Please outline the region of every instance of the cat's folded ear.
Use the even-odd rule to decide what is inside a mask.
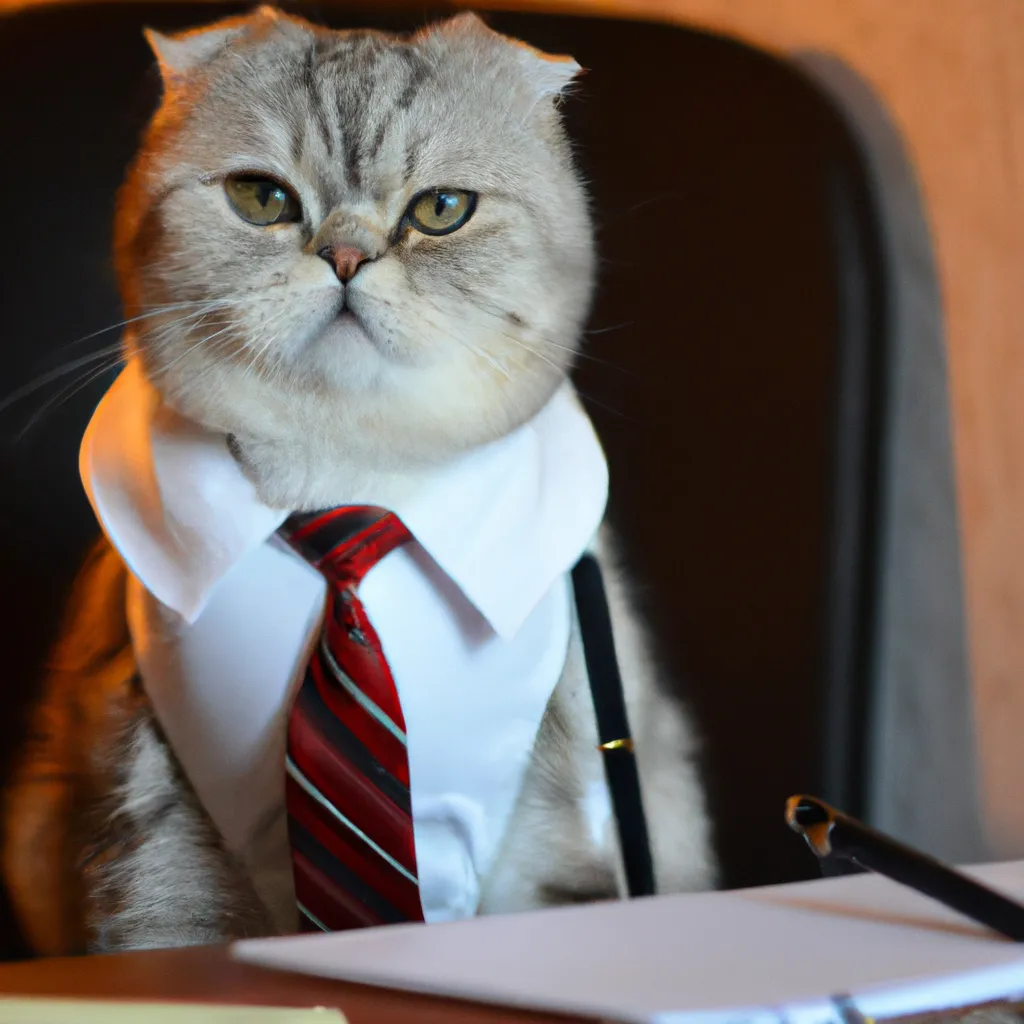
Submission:
[[[552,55],[531,47],[524,43],[516,42],[516,47],[520,63],[529,80],[541,96],[554,98],[563,95],[569,87],[584,70],[573,57],[566,55]]]
[[[257,28],[273,23],[284,23],[287,19],[280,11],[269,5],[263,5],[247,15],[228,18],[206,26],[171,35],[161,33],[149,28],[144,29],[144,35],[157,60],[164,83],[170,85],[183,81],[193,72],[210,62],[233,41]]]
[[[463,12],[435,26],[433,31],[451,38],[473,36],[497,46],[511,50],[529,82],[540,97],[553,99],[561,96],[584,69],[572,56],[549,54],[519,40],[501,34],[490,28],[483,19],[473,12]]]

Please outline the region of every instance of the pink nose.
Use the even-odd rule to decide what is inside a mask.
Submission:
[[[356,247],[347,245],[329,245],[320,249],[316,254],[330,264],[339,280],[347,284],[355,275],[358,269],[368,258],[365,253]]]

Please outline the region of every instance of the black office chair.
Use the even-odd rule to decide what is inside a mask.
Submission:
[[[740,886],[812,876],[817,867],[781,823],[783,801],[792,791],[813,790],[859,813],[864,795],[864,728],[871,693],[882,381],[888,342],[878,225],[863,157],[833,106],[793,67],[735,42],[682,28],[561,15],[494,14],[492,25],[548,50],[572,53],[589,71],[564,110],[594,196],[602,260],[597,298],[576,380],[605,443],[612,470],[612,510],[643,588],[644,606],[659,628],[666,665],[698,715],[726,884]],[[77,450],[86,419],[114,373],[82,358],[116,341],[120,316],[109,256],[113,195],[158,89],[141,26],[172,30],[241,9],[225,4],[127,3],[40,8],[0,18],[0,114],[5,158],[0,163],[4,227],[0,248],[0,398],[63,366],[79,366],[0,412],[0,575],[6,612],[0,620],[5,705],[0,750],[14,750],[39,664],[78,561],[97,530],[78,480]],[[295,9],[330,25],[411,28],[440,12],[367,3]]]

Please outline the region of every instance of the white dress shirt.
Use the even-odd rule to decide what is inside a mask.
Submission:
[[[394,676],[406,724],[417,868],[425,917],[430,922],[471,916],[507,826],[544,710],[563,670],[573,615],[568,572],[593,539],[604,514],[608,480],[603,452],[571,386],[566,384],[533,420],[506,437],[430,472],[391,507],[415,538],[370,569],[359,590]],[[240,854],[280,921],[290,900],[290,863],[283,837],[284,748],[288,709],[320,627],[326,588],[322,577],[274,535],[289,513],[263,506],[224,441],[167,408],[132,360],[101,402],[83,438],[80,463],[84,483],[99,522],[129,568],[129,623],[146,691],[183,769],[230,849]],[[277,823],[269,842],[260,838],[269,821]]]

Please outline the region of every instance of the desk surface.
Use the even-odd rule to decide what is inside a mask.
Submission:
[[[0,995],[21,995],[213,1002],[250,1005],[308,1007],[320,1005],[340,1008],[351,1024],[557,1024],[564,1019],[404,994],[263,969],[234,962],[223,948],[197,948],[105,956],[46,960],[0,965]]]
[[[231,961],[223,948],[198,948],[106,956],[48,960],[0,965],[0,995],[211,1002],[246,1005],[310,1007],[319,1005],[337,1007],[345,1013],[350,1024],[571,1024],[569,1018],[520,1012],[376,989],[264,969]],[[1001,1004],[973,1014],[970,1009],[893,1019],[886,1024],[1024,1024],[1024,1004]]]

